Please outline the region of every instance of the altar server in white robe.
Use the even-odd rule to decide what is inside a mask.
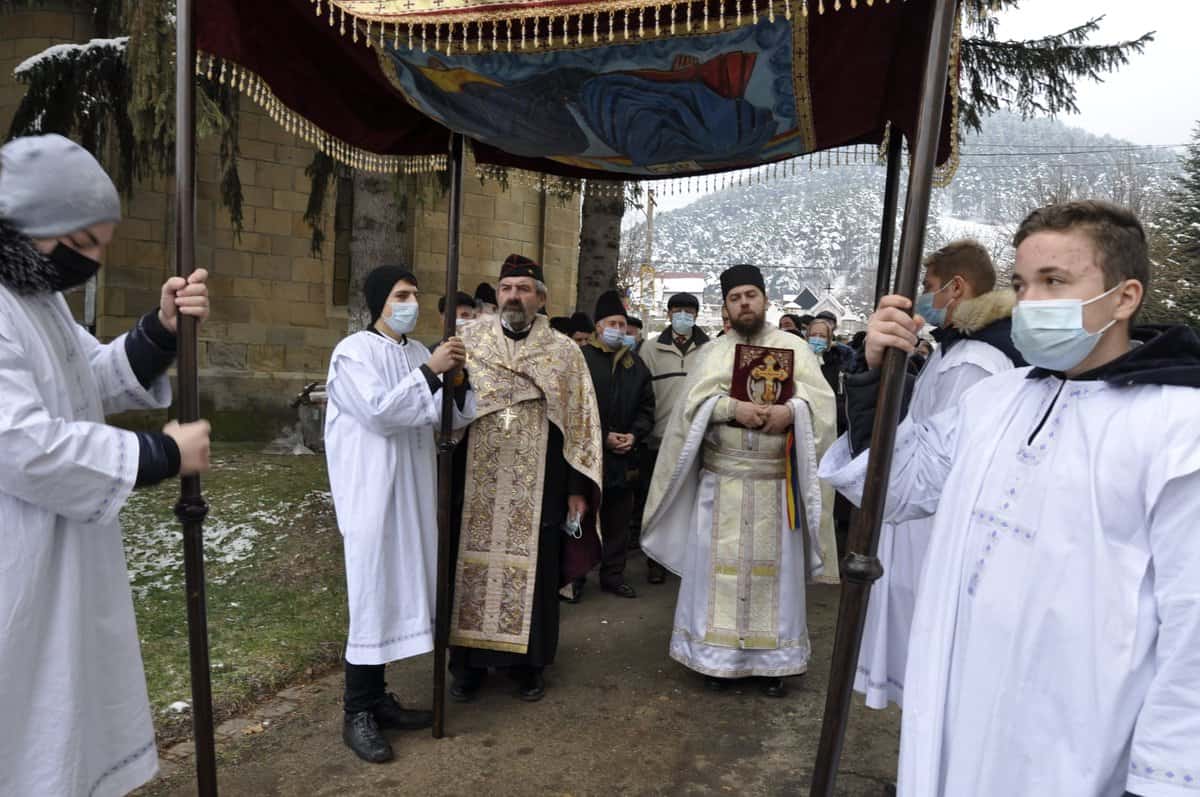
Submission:
[[[817,458],[833,441],[835,425],[834,396],[805,340],[765,323],[766,292],[759,269],[739,264],[721,274],[721,286],[732,330],[707,346],[691,371],[663,438],[646,505],[642,546],[645,553],[682,578],[669,650],[672,658],[706,677],[707,687],[719,692],[732,679],[759,677],[765,695],[778,698],[786,695],[784,677],[805,673],[811,651],[806,617],[806,584],[837,551],[834,538],[820,539],[821,491],[816,475]],[[732,398],[735,358],[740,344],[792,352],[791,397],[786,403],[764,404]],[[788,476],[797,485],[795,521],[788,518]],[[740,375],[760,370],[744,364]]]
[[[204,320],[209,309],[205,272],[168,280],[161,290],[160,307],[141,318],[134,329],[104,346],[75,322],[61,292],[81,285],[101,269],[100,261],[120,219],[120,197],[102,168],[87,151],[59,135],[19,138],[0,148],[0,795],[74,795],[92,797],[126,794],[152,778],[157,769],[157,753],[118,515],[131,491],[180,474],[196,474],[208,469],[209,424],[170,424],[161,432],[136,433],[105,425],[105,416],[122,411],[160,409],[171,402],[167,368],[173,360],[179,312]]]
[[[1131,327],[1150,277],[1143,227],[1129,211],[1105,203],[1084,201],[1048,206],[1030,214],[1016,232],[1014,344],[1033,366],[983,379],[947,410],[924,422],[905,421],[899,430],[885,518],[893,522],[936,514],[912,626],[902,724],[899,793],[907,797],[1045,795],[1060,797],[1191,797],[1200,792],[1200,444],[1200,340],[1190,327]],[[888,345],[912,352],[922,320],[907,317],[904,297],[888,297],[870,321],[867,346],[877,352]],[[867,456],[852,456],[852,442],[844,437],[827,453],[820,471],[855,502],[861,497]]]
[[[436,430],[441,420],[443,378],[455,379],[454,428],[464,428],[474,415],[474,395],[461,372],[445,377],[465,363],[465,347],[455,336],[430,351],[410,336],[418,319],[418,279],[402,266],[382,266],[368,274],[363,287],[373,325],[340,341],[333,353],[327,381],[328,402],[325,437],[328,470],[339,528],[344,538],[350,621],[346,654],[343,740],[362,760],[377,763],[393,758],[393,750],[380,728],[417,729],[431,725],[430,711],[404,708],[386,691],[385,664],[425,653],[433,649],[437,547]]]
[[[995,289],[996,273],[989,253],[977,242],[969,239],[952,242],[926,257],[922,295],[917,300],[917,313],[938,328],[932,333],[939,345],[915,381],[908,416],[914,422],[924,422],[955,403],[961,394],[985,377],[1026,364],[1011,343],[1011,315],[1016,300],[1010,288]],[[896,525],[888,523],[882,526],[878,554],[884,573],[872,588],[854,688],[863,695],[869,708],[885,709],[890,701],[902,706],[904,671],[917,584],[933,524],[928,516]],[[850,383],[876,384],[881,362],[868,358],[869,372],[848,377]],[[879,356],[874,349],[869,352],[871,358]]]

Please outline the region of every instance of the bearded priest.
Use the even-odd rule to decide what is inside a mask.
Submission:
[[[503,669],[518,682],[518,697],[531,702],[544,697],[543,669],[554,662],[558,639],[559,612],[558,589],[585,573],[600,559],[599,529],[579,527],[588,506],[599,505],[602,471],[602,434],[590,375],[579,347],[551,329],[548,319],[537,312],[546,305],[547,290],[541,266],[525,257],[511,254],[502,266],[498,287],[499,317],[463,328],[468,367],[477,397],[476,419],[457,448],[455,493],[462,510],[455,512],[456,557],[450,639],[451,698],[462,703],[475,699],[489,668]]]
[[[780,698],[787,692],[782,678],[806,672],[810,651],[806,620],[805,584],[836,552],[832,538],[824,547],[818,537],[822,504],[815,463],[834,438],[835,399],[806,341],[765,323],[767,300],[762,273],[753,265],[736,265],[719,278],[731,330],[711,343],[689,374],[681,400],[664,433],[646,505],[642,550],[682,578],[669,651],[672,658],[706,677],[707,687],[719,692],[733,679],[760,677],[765,694]]]

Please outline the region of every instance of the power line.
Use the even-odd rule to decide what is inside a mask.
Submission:
[[[1000,148],[1011,145],[995,144],[977,145],[963,145],[962,155],[992,155],[1025,154],[1037,155],[1048,154],[1087,154],[1113,152],[1143,151],[1165,149],[1179,149],[1186,148],[1189,144],[1151,145],[1085,145],[1073,146],[1069,149],[1055,149],[1063,145],[1040,145],[1021,143],[1020,146],[1030,152],[976,152],[976,146],[981,146],[991,148]]]

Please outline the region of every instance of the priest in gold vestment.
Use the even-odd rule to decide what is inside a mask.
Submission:
[[[454,512],[455,562],[450,641],[451,698],[464,703],[475,699],[489,669],[505,670],[517,680],[518,697],[534,702],[544,695],[543,669],[554,661],[558,637],[558,588],[584,574],[600,559],[599,529],[589,526],[587,507],[598,505],[602,480],[602,436],[592,382],[580,349],[571,340],[553,331],[538,310],[545,305],[546,289],[541,267],[524,257],[511,254],[502,267],[498,286],[499,316],[463,326],[460,334],[467,351],[467,368],[477,396],[477,416],[456,451],[455,499],[462,507]]]
[[[708,346],[691,372],[664,436],[646,504],[641,549],[682,578],[669,650],[671,657],[704,676],[710,689],[721,690],[733,679],[760,677],[765,694],[777,697],[785,693],[784,677],[805,673],[810,652],[806,620],[805,582],[835,564],[835,540],[820,538],[821,495],[816,462],[835,437],[835,398],[806,342],[765,322],[766,294],[761,272],[754,266],[739,265],[721,274],[721,288],[732,328]]]

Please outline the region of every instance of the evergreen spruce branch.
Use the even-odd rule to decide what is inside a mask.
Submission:
[[[329,185],[335,170],[335,161],[319,149],[314,152],[312,161],[305,170],[305,175],[310,178],[310,192],[306,209],[303,218],[312,231],[311,242],[311,252],[314,258],[320,258],[325,237],[323,220],[325,201],[328,194]]]
[[[235,239],[239,241],[244,227],[243,194],[237,165],[240,156],[239,135],[239,95],[232,85],[223,85],[206,80],[198,97],[202,95],[217,106],[217,113],[225,124],[220,132],[219,159],[221,202],[229,211]]]
[[[1104,76],[1127,64],[1131,55],[1141,53],[1154,36],[1153,31],[1134,39],[1107,45],[1091,45],[1086,43],[1098,29],[1103,17],[1096,17],[1061,33],[1036,39],[1019,41],[996,41],[994,20],[984,20],[984,36],[964,38],[961,51],[961,74],[960,121],[966,130],[980,131],[982,117],[1003,108],[1015,111],[1027,118],[1037,114],[1053,115],[1077,112],[1076,82],[1082,78],[1101,82]]]
[[[109,151],[110,142],[115,148],[114,182],[125,195],[132,193],[136,175],[135,136],[127,111],[130,99],[128,73],[123,40],[111,43],[95,44],[62,49],[53,57],[42,58],[15,75],[28,88],[16,111],[7,137],[52,133],[77,137],[83,146],[100,157]]]

